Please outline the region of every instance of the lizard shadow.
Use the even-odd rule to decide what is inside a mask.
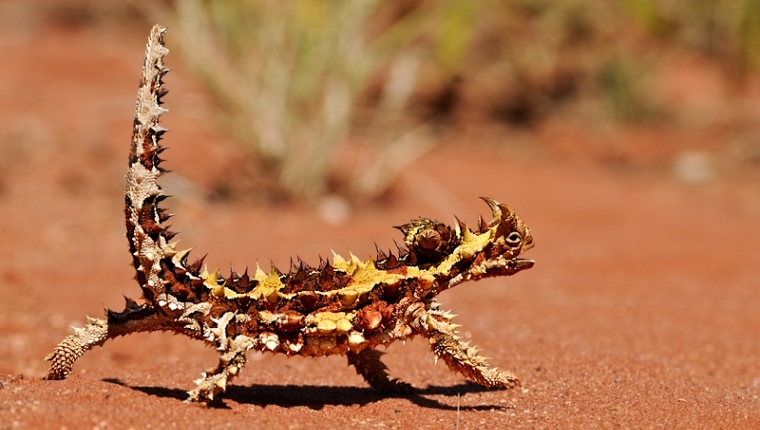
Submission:
[[[370,387],[325,386],[305,385],[271,385],[255,384],[248,386],[230,386],[222,398],[239,403],[264,407],[274,405],[286,408],[304,406],[318,411],[326,406],[362,406],[391,398],[406,399],[421,407],[444,410],[502,410],[504,406],[496,405],[459,406],[443,403],[425,396],[436,396],[455,397],[466,394],[491,391],[474,383],[466,382],[452,386],[431,386],[415,389],[413,393],[401,394],[381,393]],[[113,377],[102,380],[153,396],[183,400],[188,397],[185,390],[153,386],[130,386]],[[214,408],[230,409],[222,400],[216,400],[208,406]]]

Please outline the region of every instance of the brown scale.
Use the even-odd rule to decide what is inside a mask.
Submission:
[[[204,302],[208,301],[210,295],[209,291],[200,275],[197,270],[188,270],[193,276],[193,278],[185,276],[185,285],[188,285],[189,287],[194,293],[200,302]]]
[[[420,218],[404,225],[396,227],[404,233],[405,237],[405,242],[410,250],[410,254],[414,254],[417,258],[419,266],[434,264],[439,262],[453,251],[460,243],[460,242],[452,228],[440,222],[426,218]]]
[[[250,306],[245,314],[248,316],[248,320],[245,325],[241,327],[240,333],[249,337],[253,337],[257,335],[260,330],[258,318],[259,318],[259,312],[255,306]]]
[[[234,306],[232,302],[228,300],[224,300],[220,301],[214,301],[211,308],[208,313],[207,317],[210,321],[211,318],[217,319],[226,313],[230,311],[235,311]],[[208,324],[213,327],[216,324]]]
[[[167,291],[180,300],[180,301],[196,303],[198,302],[198,298],[189,282],[186,284],[177,278],[177,274],[171,262],[167,258],[163,258],[160,263],[162,268],[161,277],[167,284],[166,285]],[[183,278],[187,279],[184,275]]]
[[[237,308],[238,313],[244,314],[248,313],[251,306],[255,301],[251,298],[247,296],[241,296],[231,299],[235,304],[236,310]]]
[[[368,305],[358,311],[354,320],[357,327],[361,328],[366,333],[371,333],[379,331],[392,322],[395,305],[389,305],[386,301],[379,300]]]
[[[347,286],[351,278],[343,272],[335,271],[331,264],[327,264],[323,270],[319,271],[318,282],[321,291],[329,291],[341,289]]]
[[[414,251],[410,250],[405,250],[399,253],[399,261],[401,265],[397,269],[402,273],[406,274],[405,266],[418,266],[419,264],[418,260],[417,255]]]
[[[310,273],[314,270],[299,258],[299,264],[296,266],[292,259],[290,263],[290,270],[286,278],[283,282],[284,286],[281,292],[288,294],[296,293],[302,291],[313,291],[319,287],[315,282],[308,282],[310,279]]]
[[[197,303],[208,300],[208,290],[200,276],[197,266],[199,262],[202,263],[202,259],[187,268],[186,264],[187,255],[185,255],[180,263],[180,266],[174,266],[173,262],[167,258],[162,261],[162,278],[169,280],[170,275],[177,283],[170,282],[171,289],[170,290],[174,296],[182,300]],[[192,277],[187,274],[193,275]]]
[[[292,302],[295,308],[303,312],[311,312],[320,307],[326,306],[327,302],[327,298],[321,295],[315,293],[311,291],[306,291],[299,294],[297,299]]]
[[[191,273],[196,276],[200,276],[200,269],[202,268],[204,261],[207,256],[207,255],[202,256],[204,257],[197,258],[195,262],[189,265],[185,265],[187,271]]]
[[[486,259],[491,259],[495,258],[499,255],[503,254],[508,248],[506,245],[502,245],[488,244],[482,251]]]
[[[141,143],[142,149],[142,153],[140,157],[135,154],[135,159],[139,161],[146,169],[151,170],[154,166],[162,172],[166,172],[158,166],[163,160],[157,156],[166,149],[165,148],[157,144],[160,140],[165,130],[161,130],[157,132],[151,129],[149,129],[147,133],[143,138]]]
[[[395,255],[391,252],[386,256],[382,251],[378,249],[378,257],[375,262],[375,265],[378,269],[387,271],[393,273],[392,271],[402,266],[402,264]]]
[[[231,267],[231,273],[229,278],[225,282],[225,286],[226,286],[234,291],[239,294],[246,294],[253,290],[258,284],[259,281],[253,280],[249,277],[247,268],[242,276],[239,276]]]

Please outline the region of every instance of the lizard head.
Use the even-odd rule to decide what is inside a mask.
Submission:
[[[479,218],[477,228],[473,230],[458,220],[453,228],[440,222],[424,218],[419,219],[399,227],[405,236],[405,243],[416,260],[415,264],[425,269],[441,281],[437,289],[437,293],[465,281],[497,276],[507,276],[534,266],[534,261],[518,257],[535,245],[531,231],[518,215],[509,207],[489,198],[482,198],[491,208],[493,218],[489,223]]]
[[[534,246],[534,240],[530,229],[512,209],[490,198],[482,198],[489,206],[493,213],[493,218],[491,222],[486,224],[480,220],[479,233],[491,233],[489,240],[498,250],[498,254],[503,257],[513,259]]]

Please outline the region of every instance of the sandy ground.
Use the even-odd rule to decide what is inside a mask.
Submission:
[[[414,163],[399,179],[390,204],[359,208],[341,225],[327,224],[309,207],[296,205],[277,207],[229,202],[211,202],[202,195],[245,157],[203,120],[212,107],[180,70],[169,75],[167,166],[176,172],[164,181],[174,198],[169,203],[184,244],[194,246],[210,265],[243,267],[258,261],[286,266],[291,255],[314,261],[333,250],[367,256],[374,253],[374,242],[386,248],[401,236],[391,228],[419,215],[450,221],[452,213],[471,221],[488,209],[475,197],[488,195],[513,206],[533,230],[538,245],[528,254],[537,261],[535,267],[514,277],[461,285],[440,298],[457,315],[464,336],[483,349],[496,366],[513,371],[523,381],[523,389],[488,392],[435,364],[424,340],[390,346],[385,359],[393,374],[418,388],[414,395],[388,398],[370,389],[341,358],[307,359],[251,354],[248,366],[229,389],[221,407],[211,408],[181,402],[202,370],[216,363],[214,352],[195,341],[163,334],[136,335],[109,343],[86,354],[67,381],[43,381],[46,354],[89,315],[101,316],[102,305],[121,309],[123,295],[138,296],[123,235],[123,183],[135,90],[144,34],[104,36],[61,31],[5,35],[0,40],[0,151],[0,428],[295,428],[760,428],[760,183],[728,177],[703,185],[688,185],[649,171],[613,169],[579,157],[565,160],[525,148],[484,146],[469,142],[441,148]]]

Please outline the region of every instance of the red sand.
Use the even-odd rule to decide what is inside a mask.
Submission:
[[[514,277],[458,286],[440,298],[457,315],[463,333],[500,367],[511,370],[523,381],[523,390],[485,391],[434,363],[424,339],[391,346],[385,358],[392,374],[417,386],[415,395],[393,398],[376,393],[340,358],[306,359],[254,354],[217,409],[181,402],[202,370],[215,364],[214,352],[195,341],[163,334],[134,335],[93,350],[77,363],[74,376],[65,381],[41,381],[47,367],[42,359],[89,314],[99,316],[103,305],[120,309],[123,295],[138,296],[124,237],[122,188],[133,103],[144,39],[141,34],[89,38],[78,32],[40,33],[0,39],[0,57],[14,60],[0,68],[0,289],[0,428],[260,428],[370,427],[413,428],[760,428],[760,185],[728,179],[702,186],[687,186],[662,175],[610,170],[580,158],[562,162],[539,151],[461,145],[445,148],[414,163],[400,178],[392,206],[358,209],[343,226],[327,225],[308,207],[268,207],[237,203],[209,203],[177,179],[183,177],[208,188],[243,154],[200,120],[213,109],[180,71],[169,76],[167,166],[177,172],[164,182],[178,197],[169,201],[184,244],[209,253],[208,264],[241,268],[258,260],[285,266],[292,254],[313,261],[332,250],[365,256],[401,237],[390,227],[422,214],[448,221],[454,213],[470,221],[489,210],[476,196],[491,196],[514,207],[533,230],[538,245],[527,255],[537,261],[535,267]]]

